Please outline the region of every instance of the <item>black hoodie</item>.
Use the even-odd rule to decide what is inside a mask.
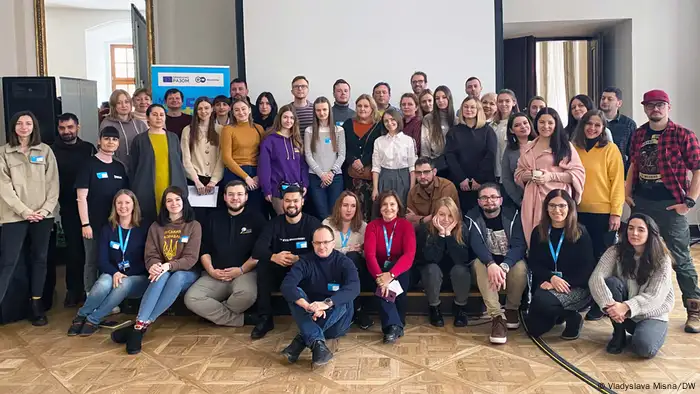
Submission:
[[[497,138],[495,132],[488,124],[478,129],[471,128],[464,124],[457,124],[450,129],[446,135],[445,151],[444,153],[453,182],[458,185],[467,178],[473,178],[480,184],[495,181],[495,160],[497,148]]]
[[[56,158],[59,175],[59,180],[60,190],[58,199],[60,206],[60,215],[77,214],[77,193],[74,185],[77,175],[85,165],[88,159],[96,153],[96,148],[90,143],[77,138],[75,144],[67,144],[58,138],[51,147]]]

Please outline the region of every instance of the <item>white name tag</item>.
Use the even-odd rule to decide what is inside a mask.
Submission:
[[[181,238],[181,242],[183,243],[187,243],[189,240],[189,236],[182,236]]]

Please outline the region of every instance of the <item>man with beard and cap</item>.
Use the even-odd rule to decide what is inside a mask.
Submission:
[[[271,298],[271,292],[279,290],[282,281],[291,268],[299,259],[301,255],[311,252],[314,231],[322,225],[316,217],[302,213],[303,199],[303,190],[301,186],[294,184],[290,185],[282,184],[281,190],[284,214],[274,218],[267,224],[255,245],[253,252],[253,257],[259,260],[257,268],[257,283],[258,289],[257,306],[260,319],[251,334],[251,339],[259,339],[264,337],[274,326],[272,315]]]
[[[66,272],[65,276],[66,286],[66,294],[64,302],[64,307],[75,307],[84,299],[83,278],[84,254],[80,219],[78,213],[77,196],[74,184],[78,174],[87,160],[97,152],[94,145],[79,138],[80,126],[77,116],[72,113],[64,113],[57,118],[59,139],[51,146],[56,158],[59,175],[60,190],[59,194],[60,216],[66,244]]]
[[[223,196],[228,212],[219,211],[211,215],[208,223],[204,223],[200,256],[200,260],[204,269],[199,279],[189,288],[184,298],[185,305],[194,313],[218,325],[234,327],[244,326],[244,313],[257,300],[257,273],[255,269],[258,261],[252,257],[253,247],[265,224],[265,220],[261,213],[247,208],[248,190],[245,183],[239,180],[233,180],[226,185]]]

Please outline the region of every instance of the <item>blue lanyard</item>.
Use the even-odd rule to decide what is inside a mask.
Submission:
[[[393,242],[393,238],[395,233],[395,229],[398,222],[399,221],[396,221],[393,227],[391,237],[388,237],[387,231],[385,226],[382,226],[383,230],[386,248],[387,254],[387,258],[389,258],[391,254],[391,249]]]
[[[558,271],[557,268],[557,263],[558,259],[561,249],[564,238],[564,232],[563,230],[557,247],[556,252],[555,251],[550,237],[551,231],[551,226],[548,231],[548,241],[550,252],[554,262],[555,266],[555,267],[554,271]]]
[[[128,246],[131,230],[131,229],[128,230],[125,241],[122,235],[122,229],[120,225],[119,227],[119,232],[118,230],[119,238],[119,242],[121,253],[122,251],[123,261],[125,258],[125,253]]]
[[[348,244],[351,234],[351,230],[350,228],[346,234],[344,234],[341,230],[340,234],[341,240],[341,246],[342,248],[346,248]]]

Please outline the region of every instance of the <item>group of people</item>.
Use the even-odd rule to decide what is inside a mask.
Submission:
[[[41,298],[46,274],[47,247],[58,205],[67,246],[65,306],[81,304],[67,335],[91,336],[126,297],[142,299],[135,322],[112,332],[112,339],[132,354],[140,352],[144,333],[182,294],[188,309],[215,324],[236,327],[253,323],[252,339],[260,339],[273,329],[272,293],[281,291],[301,332],[282,353],[292,363],[306,347],[311,348],[314,365],[323,365],[333,358],[325,339],[343,336],[353,322],[365,330],[374,324],[367,303],[377,303],[385,343],[394,343],[404,334],[407,292],[418,277],[428,300],[431,325],[445,326],[439,296],[447,273],[455,296],[451,310],[456,328],[468,326],[467,301],[474,281],[492,320],[490,343],[505,344],[508,330],[519,328],[522,294],[532,294],[524,325],[530,334],[539,337],[564,322],[563,339],[577,339],[584,320],[579,312],[591,307],[585,319],[609,317],[615,329],[607,351],[621,353],[629,339],[636,354],[652,358],[663,344],[674,299],[670,269],[675,269],[687,312],[686,332],[700,333],[700,292],[689,249],[689,229],[685,215],[700,195],[700,145],[694,133],[669,120],[670,98],[661,90],[648,91],[641,102],[649,121],[640,127],[619,112],[623,95],[617,87],[604,90],[599,111],[585,94],[572,98],[567,123],[539,97],[533,97],[522,113],[511,90],[481,95],[481,81],[473,76],[464,83],[467,96],[455,111],[451,90],[443,85],[430,92],[426,73],[416,72],[411,78],[412,93],[402,94],[398,108],[391,106],[391,86],[377,82],[371,95],[361,94],[350,109],[350,83],[341,79],[333,85],[334,104],[324,96],[308,101],[309,81],[301,75],[291,80],[292,103],[279,107],[269,91],[251,102],[245,80],[231,82],[231,97],[197,98],[191,116],[182,112],[183,94],[175,88],[165,93],[166,106],[151,104],[148,90],[112,93],[109,113],[102,122],[97,147],[79,138],[80,120],[68,113],[57,118],[59,139],[51,148],[41,142],[37,119],[30,111],[13,115],[8,143],[0,150],[0,304],[21,259],[31,267],[29,317],[36,326],[48,324]],[[201,195],[219,192],[217,208],[191,207],[187,187]],[[633,212],[617,243],[624,201]],[[257,303],[257,320],[245,312]],[[361,291],[374,292],[375,297],[358,297]],[[505,307],[498,299],[505,292]]]

